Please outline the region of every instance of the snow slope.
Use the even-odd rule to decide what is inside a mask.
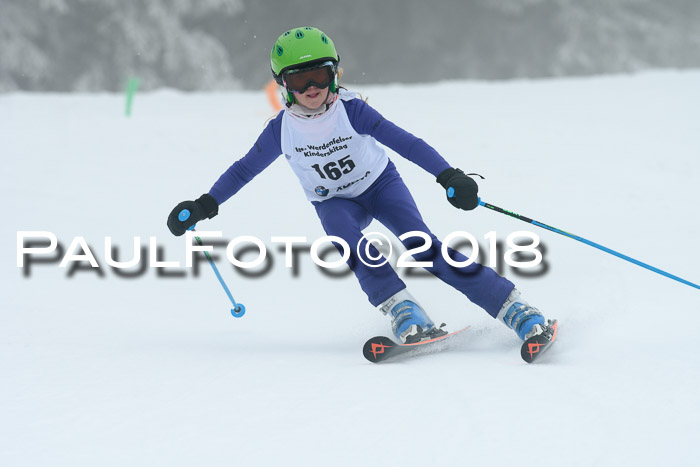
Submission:
[[[183,94],[166,91],[136,97],[132,118],[124,118],[122,95],[0,95],[1,197],[4,211],[0,255],[0,466],[262,465],[697,465],[700,424],[699,291],[568,239],[482,208],[466,213],[451,208],[432,176],[392,153],[427,222],[439,237],[464,229],[479,238],[494,230],[501,241],[517,229],[536,232],[546,247],[547,274],[526,278],[504,269],[530,302],[560,321],[560,342],[539,364],[527,365],[520,360],[516,335],[434,278],[405,277],[410,288],[435,319],[456,327],[472,324],[465,337],[449,351],[386,365],[367,364],[360,352],[365,338],[390,332],[389,322],[369,305],[352,277],[328,279],[302,251],[297,277],[287,268],[273,236],[306,236],[310,243],[324,233],[282,157],[198,228],[223,231],[225,239],[252,234],[267,243],[274,266],[264,276],[247,279],[223,260],[223,248],[217,247],[220,268],[233,293],[249,310],[244,319],[231,318],[228,300],[205,262],[198,277],[182,266],[180,278],[162,278],[152,268],[133,279],[120,278],[104,261],[104,238],[109,235],[127,259],[137,235],[145,248],[154,235],[167,261],[184,261],[184,239],[170,237],[164,221],[175,203],[205,193],[221,172],[249,149],[271,113],[263,93]],[[398,85],[358,89],[383,115],[431,143],[455,166],[484,175],[479,191],[484,200],[587,238],[698,283],[697,205],[700,200],[700,72],[667,71],[628,76],[498,83],[454,82],[415,86]],[[102,268],[69,273],[56,262],[33,265],[29,277],[16,265],[17,231],[51,230],[65,248],[75,236],[84,236]]]

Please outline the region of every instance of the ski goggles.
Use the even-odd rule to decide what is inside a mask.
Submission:
[[[335,63],[330,60],[308,68],[296,69],[284,71],[282,75],[285,87],[290,91],[300,94],[305,92],[309,87],[314,86],[320,89],[324,89],[330,85],[335,78]]]

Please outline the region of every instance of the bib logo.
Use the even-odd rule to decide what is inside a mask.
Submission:
[[[317,186],[315,189],[315,193],[319,196],[324,197],[328,195],[329,191],[330,190],[322,186]]]

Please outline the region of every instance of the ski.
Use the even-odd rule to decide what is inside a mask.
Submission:
[[[384,336],[377,336],[370,339],[363,345],[363,354],[366,359],[373,363],[379,363],[398,356],[411,353],[418,354],[431,348],[435,351],[435,344],[442,342],[449,338],[461,333],[471,326],[468,326],[451,333],[446,333],[434,338],[410,344],[401,344],[397,343],[391,338]]]
[[[554,320],[549,322],[542,334],[535,335],[524,342],[521,348],[521,355],[524,361],[528,363],[533,363],[550,347],[555,340],[557,335],[557,321]]]

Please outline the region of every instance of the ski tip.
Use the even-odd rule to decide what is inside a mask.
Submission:
[[[368,340],[363,347],[363,354],[366,359],[372,363],[376,363],[380,362],[388,357],[398,345],[391,339],[385,336],[377,336]]]
[[[551,345],[555,340],[557,336],[558,324],[556,320],[554,320],[549,323],[550,332],[531,337],[531,338],[524,342],[521,348],[521,356],[525,362],[532,363],[538,359]]]
[[[418,342],[404,344],[400,344],[391,338],[384,336],[377,336],[370,339],[363,345],[363,354],[366,359],[373,363],[378,363],[405,353],[412,352],[419,349],[423,349],[456,335],[471,327],[467,326],[454,332],[450,333],[443,329],[445,325],[443,324],[439,328],[435,328],[436,332],[425,334],[427,338]]]

